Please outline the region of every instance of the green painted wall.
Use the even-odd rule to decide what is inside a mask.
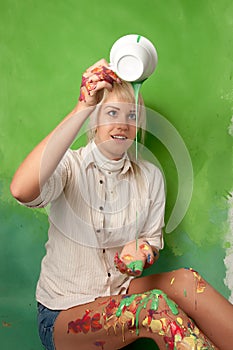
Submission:
[[[200,271],[224,296],[229,297],[230,292],[224,284],[226,269],[223,259],[231,247],[228,219],[229,193],[232,189],[232,130],[231,119],[233,103],[232,76],[233,47],[232,38],[233,21],[232,23],[233,5],[232,0],[120,0],[113,2],[105,1],[49,0],[31,1],[1,0],[0,5],[0,162],[0,218],[1,222],[0,267],[0,339],[2,349],[42,350],[37,336],[34,291],[46,240],[47,220],[45,212],[37,210],[33,211],[19,206],[10,196],[9,185],[15,169],[30,150],[43,137],[73,108],[79,93],[80,78],[84,69],[102,57],[108,58],[111,44],[122,35],[136,33],[146,36],[153,41],[158,50],[159,62],[156,72],[143,86],[142,91],[147,106],[157,111],[169,120],[182,137],[191,156],[194,174],[194,186],[192,200],[186,216],[174,232],[165,235],[166,246],[154,271],[164,271],[183,266],[191,266]],[[155,154],[162,166],[166,176],[168,197],[166,220],[168,220],[176,199],[178,189],[177,174],[173,160],[163,145],[158,141],[147,138],[147,145]],[[140,342],[128,348],[141,349]],[[150,341],[147,348],[156,349]]]

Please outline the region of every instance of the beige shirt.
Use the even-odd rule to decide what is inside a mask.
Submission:
[[[42,189],[40,197],[26,205],[30,207],[48,207],[49,226],[48,239],[46,246],[46,254],[42,261],[40,277],[37,286],[36,295],[37,301],[51,309],[66,309],[73,306],[89,302],[100,296],[107,296],[126,293],[127,289],[132,278],[120,273],[114,266],[114,256],[117,251],[120,253],[125,244],[138,238],[144,237],[149,243],[159,249],[163,248],[162,228],[164,224],[164,210],[165,204],[164,185],[162,175],[159,169],[149,162],[139,161],[136,165],[132,163],[126,154],[120,161],[110,161],[101,154],[93,141],[85,147],[75,150],[68,150],[53,174]]]

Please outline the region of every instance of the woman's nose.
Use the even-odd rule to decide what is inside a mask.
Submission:
[[[128,128],[128,124],[125,122],[117,122],[116,127],[119,129],[123,130],[127,130]]]
[[[128,125],[129,127],[127,117],[122,116],[122,117],[117,120],[116,123],[117,127],[123,130],[124,130],[128,129]]]

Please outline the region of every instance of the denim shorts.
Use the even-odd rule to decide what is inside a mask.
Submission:
[[[38,326],[39,334],[41,341],[43,345],[46,350],[55,350],[54,339],[53,334],[55,321],[60,312],[60,310],[51,310],[42,305],[42,304],[38,303]]]

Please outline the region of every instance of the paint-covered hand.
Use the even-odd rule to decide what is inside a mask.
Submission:
[[[105,59],[102,59],[86,70],[82,77],[82,81],[81,83],[79,101],[85,103],[86,106],[94,106],[102,100],[104,89],[111,91],[113,86],[113,82],[121,83],[120,79],[112,70],[108,68],[109,64]]]
[[[153,250],[149,243],[143,239],[139,239],[129,243],[125,245],[119,257],[118,251],[115,256],[114,261],[116,268],[122,273],[127,274],[131,276],[140,276],[142,273],[144,268],[149,266],[153,264],[155,260]]]

